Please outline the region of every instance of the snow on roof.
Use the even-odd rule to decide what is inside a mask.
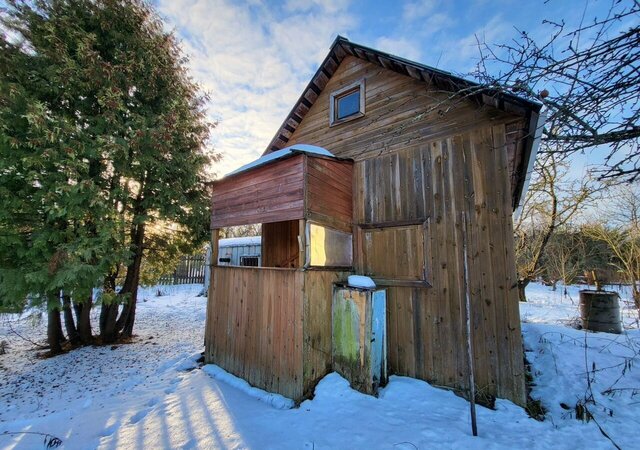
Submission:
[[[247,170],[267,164],[278,159],[280,159],[296,152],[301,152],[331,157],[336,157],[331,152],[321,147],[305,144],[296,144],[291,146],[290,146],[261,157],[256,160],[241,167],[225,175],[225,177],[243,172]]]
[[[231,238],[219,239],[219,247],[245,246],[256,245],[261,245],[261,236],[252,236],[248,237],[243,237]]]

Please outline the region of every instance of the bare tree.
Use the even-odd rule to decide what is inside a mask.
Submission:
[[[615,257],[613,264],[622,276],[623,280],[630,286],[636,307],[640,310],[640,187],[629,185],[622,185],[614,188],[607,200],[608,207],[605,215],[606,225],[602,221],[586,228],[586,232],[594,238],[607,244]]]
[[[261,232],[261,224],[247,224],[249,225],[244,225],[227,227],[222,229],[220,237],[223,238],[248,237],[253,236],[260,236]]]
[[[504,90],[538,100],[545,106],[547,118],[541,139],[549,145],[542,147],[544,151],[566,155],[589,149],[603,149],[604,165],[599,171],[602,178],[633,181],[640,177],[640,90],[640,27],[638,19],[640,12],[640,0],[613,0],[605,17],[586,18],[587,5],[580,24],[575,29],[569,29],[563,20],[547,20],[543,22],[551,28],[547,42],[538,42],[523,30],[512,43],[497,45],[479,44],[481,57],[474,75],[492,90]],[[499,68],[498,76],[491,76],[488,66],[494,71]]]
[[[552,152],[537,161],[535,177],[530,187],[524,202],[521,213],[514,225],[519,297],[520,301],[526,301],[525,288],[532,280],[541,275],[544,269],[542,263],[548,245],[552,236],[557,229],[566,225],[594,198],[596,193],[601,189],[601,185],[588,178],[580,180],[570,180],[568,176],[568,163],[560,161],[557,154]]]
[[[587,256],[587,248],[581,234],[575,232],[566,228],[560,232],[556,232],[548,244],[544,266],[547,274],[550,278],[553,284],[554,291],[558,281],[562,281],[564,286],[564,295],[567,295],[567,291],[566,286],[574,282],[576,278],[583,270]]]
[[[610,192],[609,204],[607,217],[610,222],[618,226],[628,227],[634,230],[640,229],[640,188],[636,185],[624,185],[620,186],[615,186]]]

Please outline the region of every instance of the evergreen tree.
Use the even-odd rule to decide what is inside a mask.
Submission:
[[[186,61],[173,35],[164,31],[161,21],[145,1],[91,0],[48,0],[29,2],[11,0],[1,22],[8,32],[0,43],[0,192],[2,199],[0,218],[0,290],[4,304],[19,305],[26,293],[47,300],[52,324],[51,342],[59,331],[60,291],[73,299],[80,334],[85,342],[92,340],[89,321],[92,287],[102,286],[100,332],[104,343],[132,335],[140,273],[148,227],[157,221],[174,222],[196,242],[206,236],[208,209],[205,167],[218,156],[205,149],[210,126],[204,114],[205,97],[186,72]]]

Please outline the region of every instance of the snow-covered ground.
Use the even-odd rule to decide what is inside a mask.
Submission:
[[[314,399],[290,410],[287,399],[261,392],[214,366],[199,367],[196,361],[203,349],[205,298],[196,296],[202,286],[162,287],[167,295],[157,297],[153,288],[144,292],[138,311],[135,342],[123,346],[80,349],[52,359],[39,359],[34,345],[18,337],[13,331],[33,341],[43,341],[45,324],[14,316],[0,316],[0,340],[8,341],[7,353],[0,356],[0,448],[44,448],[42,432],[59,437],[66,449],[121,448],[153,449],[164,448],[344,449],[491,448],[614,448],[600,428],[622,448],[638,448],[635,435],[640,424],[640,334],[635,310],[624,308],[626,331],[623,335],[585,333],[570,327],[578,317],[578,288],[569,287],[569,296],[533,283],[527,290],[531,302],[521,305],[525,346],[534,377],[533,397],[541,399],[548,412],[544,423],[529,418],[523,410],[507,401],[498,400],[495,410],[478,407],[479,438],[471,436],[468,403],[452,393],[406,377],[393,377],[377,398],[354,392],[338,374],[327,375],[318,385]],[[584,404],[596,421],[583,422],[575,419],[575,404]]]

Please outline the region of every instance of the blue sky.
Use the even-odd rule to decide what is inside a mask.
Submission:
[[[289,0],[285,1],[241,0],[154,0],[158,10],[170,29],[174,29],[191,59],[190,66],[193,76],[211,95],[210,116],[219,123],[212,136],[212,143],[225,157],[213,170],[220,176],[258,157],[262,152],[326,54],[333,40],[339,34],[359,43],[445,70],[463,74],[471,71],[478,59],[476,37],[488,43],[503,43],[515,38],[519,29],[542,41],[550,33],[551,27],[542,23],[544,19],[563,20],[570,25],[576,23],[583,17],[603,16],[611,1],[559,0],[540,1],[536,0],[483,0],[457,1],[423,0],[389,1]],[[590,160],[586,157],[577,157],[573,168],[574,174],[579,177]]]

